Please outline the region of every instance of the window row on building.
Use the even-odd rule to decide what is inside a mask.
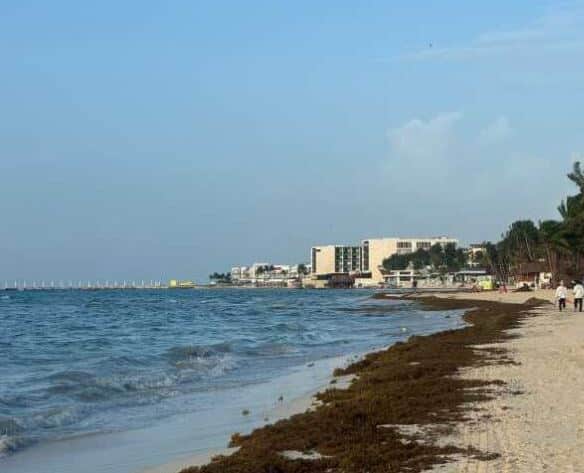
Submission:
[[[314,246],[311,250],[311,265],[313,274],[352,273],[350,272],[371,273],[371,279],[376,282],[383,282],[383,275],[380,270],[383,260],[395,254],[407,254],[422,249],[427,250],[436,244],[444,245],[451,243],[458,245],[458,240],[447,237],[432,237],[428,238],[383,238],[363,240],[359,246],[337,245]]]

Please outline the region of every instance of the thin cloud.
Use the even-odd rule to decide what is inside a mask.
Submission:
[[[558,179],[558,174],[550,171],[551,159],[525,150],[515,149],[515,143],[508,143],[509,137],[516,133],[520,135],[520,129],[514,130],[506,116],[500,115],[481,128],[472,128],[473,116],[468,119],[459,112],[438,114],[428,119],[416,118],[388,131],[389,156],[385,162],[384,184],[394,204],[412,208],[432,206],[445,212],[451,212],[451,205],[473,202],[479,208],[488,208],[486,202],[504,205],[510,194],[527,201],[534,193],[528,186],[518,186],[517,182],[536,182],[546,189],[544,198],[553,201],[555,194],[553,182]],[[493,145],[498,145],[495,153]]]
[[[414,60],[450,60],[457,61],[518,54],[525,55],[540,54],[548,52],[558,53],[565,52],[571,53],[584,52],[584,5],[573,5],[551,10],[528,25],[512,30],[489,31],[478,35],[467,44],[420,50],[404,55],[401,59]]]
[[[391,129],[388,133],[392,154],[398,158],[420,160],[434,160],[445,156],[453,140],[455,124],[462,118],[461,112],[452,112],[440,114],[428,120],[414,119],[397,128]]]

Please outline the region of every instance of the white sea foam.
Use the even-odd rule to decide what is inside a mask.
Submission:
[[[26,443],[23,437],[16,436],[12,436],[5,434],[0,434],[0,458],[5,457],[22,447],[25,446]]]
[[[421,333],[456,326],[456,319],[426,318],[411,305],[393,309],[389,318],[366,298],[362,304],[349,292],[300,292],[263,291],[202,291],[195,293],[173,293],[171,299],[158,293],[121,291],[92,293],[80,291],[14,293],[10,302],[0,302],[0,346],[5,354],[3,365],[13,382],[0,384],[0,406],[15,416],[22,430],[14,430],[14,424],[0,424],[0,454],[5,455],[32,442],[44,444],[48,441],[88,433],[141,428],[177,414],[200,413],[208,398],[214,402],[226,390],[268,382],[275,377],[313,361],[351,351],[360,352],[404,338],[413,333]],[[242,408],[251,408],[247,397],[244,404],[234,410],[239,420]],[[38,375],[40,367],[47,367],[46,376]],[[272,400],[281,395],[279,391],[267,396]],[[238,399],[227,397],[226,407]]]

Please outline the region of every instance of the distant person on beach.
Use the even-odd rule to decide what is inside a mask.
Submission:
[[[584,291],[584,286],[583,286],[581,281],[576,281],[574,287],[573,286],[574,307],[574,311],[577,311],[582,312],[583,305]]]
[[[556,295],[555,295],[558,302],[558,306],[560,311],[561,311],[566,308],[567,289],[564,284],[564,283],[563,279],[559,284],[556,290]]]

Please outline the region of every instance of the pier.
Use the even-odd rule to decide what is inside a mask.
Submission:
[[[39,281],[16,280],[12,281],[6,281],[0,286],[0,290],[9,291],[35,291],[90,290],[149,290],[168,289],[168,285],[159,280],[152,280],[148,281],[144,280],[137,281],[133,280],[125,280],[121,281],[113,280],[107,280],[103,281],[97,280],[93,281],[89,280],[79,280]]]

